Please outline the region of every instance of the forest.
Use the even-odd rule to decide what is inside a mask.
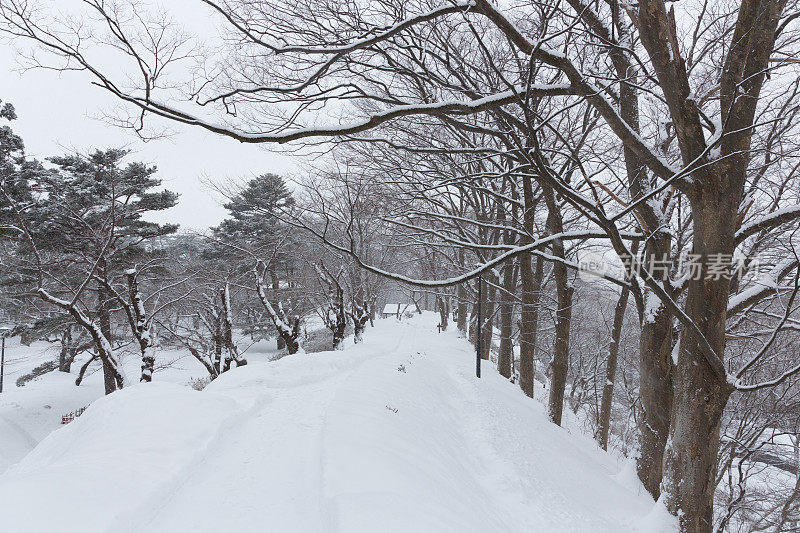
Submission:
[[[192,387],[221,387],[257,370],[247,347],[267,338],[276,342],[270,361],[355,350],[388,338],[383,321],[435,317],[436,334],[473,346],[460,356],[483,380],[500,377],[524,397],[524,406],[542,405],[548,423],[589,438],[617,461],[632,461],[641,492],[672,521],[675,532],[799,531],[800,522],[800,165],[796,119],[800,113],[800,4],[790,0],[532,0],[527,2],[476,0],[197,0],[184,3],[214,22],[215,33],[197,31],[197,25],[158,3],[98,0],[50,1],[0,0],[0,40],[15,49],[23,69],[55,71],[110,95],[118,105],[100,118],[108,128],[122,128],[137,142],[161,139],[173,125],[280,151],[303,162],[294,173],[259,167],[237,180],[209,180],[227,215],[204,231],[182,229],[181,221],[153,222],[182,201],[158,168],[124,147],[95,146],[91,151],[29,156],[14,124],[26,121],[9,101],[0,102],[0,321],[5,338],[50,345],[52,355],[17,377],[16,387],[63,372],[80,388],[88,375],[102,376],[104,393],[151,385],[174,363],[163,354],[181,352],[202,370]]]

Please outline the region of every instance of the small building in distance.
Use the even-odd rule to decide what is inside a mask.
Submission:
[[[401,317],[402,309],[403,304],[395,303],[387,303],[384,308],[381,314],[381,318],[386,318],[395,317],[399,319]]]
[[[416,303],[386,303],[381,314],[381,318],[389,318],[394,317],[400,320],[407,311],[421,313],[422,311]]]

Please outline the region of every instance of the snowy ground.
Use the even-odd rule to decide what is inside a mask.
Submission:
[[[154,531],[405,532],[592,532],[667,531],[659,511],[629,471],[581,434],[572,434],[547,422],[541,403],[529,399],[485,364],[482,380],[474,379],[473,349],[452,331],[437,335],[433,313],[410,321],[382,320],[366,332],[366,341],[343,351],[291,356],[269,363],[256,360],[219,378],[201,392],[164,380],[131,387],[95,401],[81,417],[49,435],[27,456],[0,477],[0,514],[3,531],[47,532]]]
[[[44,342],[36,342],[29,346],[21,345],[19,337],[7,338],[6,347],[4,391],[0,396],[0,473],[21,459],[51,432],[61,427],[61,416],[87,406],[105,394],[100,364],[93,364],[89,369],[81,386],[77,388],[74,383],[81,365],[87,356],[83,354],[72,366],[72,374],[51,372],[20,387],[16,387],[16,380],[43,362],[57,360],[58,356],[57,345]],[[190,381],[208,375],[204,367],[185,351],[169,350],[158,350],[155,377],[156,381],[188,385]],[[276,356],[275,340],[254,342],[242,337],[239,347],[251,361],[266,361]],[[126,375],[134,379],[139,375],[141,362],[137,354],[123,354],[123,368]]]

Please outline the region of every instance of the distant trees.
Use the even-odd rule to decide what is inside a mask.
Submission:
[[[124,381],[115,352],[111,313],[115,302],[113,285],[131,265],[145,261],[153,255],[145,248],[149,240],[172,233],[177,229],[177,225],[162,225],[142,220],[142,215],[151,211],[167,209],[175,204],[177,196],[169,191],[152,191],[162,183],[154,176],[156,169],[140,163],[121,163],[128,151],[113,149],[105,151],[96,151],[88,156],[70,155],[50,159],[56,167],[46,170],[41,167],[28,179],[32,200],[26,203],[11,201],[15,216],[12,226],[23,239],[19,243],[22,262],[18,266],[35,284],[35,291],[41,299],[69,314],[93,339],[96,357],[103,363],[106,393],[121,387]],[[152,364],[146,363],[143,377],[151,374]],[[146,326],[133,328],[146,336]],[[145,362],[153,356],[148,348]]]
[[[289,304],[291,292],[294,274],[300,262],[298,237],[295,230],[284,222],[295,202],[283,178],[277,174],[266,173],[253,178],[240,188],[230,186],[220,190],[229,200],[224,205],[230,215],[218,226],[212,229],[212,236],[221,243],[220,254],[245,254],[244,263],[250,264],[241,268],[250,269],[254,260],[262,266],[271,297],[281,309]],[[279,349],[286,347],[284,335],[276,328]],[[259,290],[264,290],[264,279],[259,279]]]

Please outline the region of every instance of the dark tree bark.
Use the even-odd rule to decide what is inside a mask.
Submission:
[[[685,327],[681,333],[678,361],[674,374],[674,400],[668,444],[664,458],[664,476],[662,483],[668,509],[679,518],[682,532],[705,533],[713,530],[713,498],[716,482],[721,417],[731,392],[722,365],[714,365],[709,362],[702,342],[693,331]],[[707,200],[701,201],[694,216],[694,252],[706,258],[715,253],[731,253],[739,198],[733,198],[728,194],[712,194],[706,190]],[[727,280],[691,280],[689,284],[686,305],[686,313],[698,326],[717,354],[723,354],[725,347],[725,328],[729,286]]]
[[[532,398],[534,394],[535,366],[535,350],[538,327],[539,304],[543,271],[543,264],[541,256],[537,256],[535,271],[532,265],[532,255],[527,253],[520,256],[521,299],[520,340],[520,386],[525,394]],[[523,245],[532,243],[535,232],[535,213],[536,201],[534,197],[533,182],[531,175],[525,174],[522,178],[523,204],[524,208],[523,217],[523,226],[524,232],[519,243]]]
[[[603,388],[596,439],[602,449],[607,450],[610,427],[610,418],[618,359],[620,341],[623,327],[624,318],[630,291],[627,287],[623,287],[615,309],[607,360],[605,382]]]
[[[662,305],[651,319],[643,324],[640,335],[639,364],[640,394],[642,410],[638,419],[640,452],[637,462],[637,472],[640,480],[649,493],[656,499],[660,496],[660,486],[662,479],[664,453],[668,438],[673,400],[672,365],[672,335],[673,331],[672,316]]]
[[[556,284],[557,300],[556,319],[550,388],[548,406],[548,413],[551,421],[558,425],[561,425],[569,359],[569,344],[571,320],[573,288],[570,282],[566,264],[556,261],[553,265],[553,272]],[[553,233],[563,233],[563,223],[555,195],[551,189],[545,187],[545,198],[548,209],[548,232]],[[555,257],[565,260],[565,251],[563,241],[557,238],[552,244],[552,252]]]
[[[532,398],[534,394],[535,368],[535,353],[538,330],[539,308],[544,268],[543,257],[537,256],[534,271],[531,267],[531,257],[528,253],[520,256],[520,273],[522,289],[522,307],[520,325],[520,385],[524,393]]]
[[[516,285],[516,266],[513,261],[507,261],[503,269],[502,290],[500,294],[500,341],[498,355],[498,368],[501,375],[510,379],[513,374],[513,328],[514,296]]]
[[[344,306],[344,298],[343,289],[336,283],[335,295],[332,301],[332,306],[329,314],[330,328],[333,334],[332,349],[339,350],[344,339],[347,321]]]
[[[713,530],[713,506],[721,417],[733,387],[729,384],[724,362],[727,310],[730,293],[730,280],[725,276],[706,276],[713,257],[731,257],[736,247],[735,235],[745,186],[757,106],[775,42],[778,23],[786,4],[785,0],[742,0],[720,74],[719,97],[721,114],[718,157],[709,156],[700,114],[689,83],[686,65],[679,51],[675,20],[662,0],[642,0],[639,4],[639,24],[642,43],[650,58],[673,122],[683,162],[691,171],[692,181],[680,184],[690,203],[693,223],[692,250],[701,265],[700,275],[688,281],[685,312],[696,329],[684,325],[682,329],[674,378],[674,396],[668,447],[665,452],[662,488],[667,509],[678,518],[682,533],[706,533]]]
[[[97,315],[101,333],[109,343],[113,342],[111,319],[112,296],[102,284],[98,286],[98,306]],[[117,389],[117,369],[109,362],[108,358],[101,358],[103,365],[103,369],[105,394],[109,394]],[[101,276],[105,276],[105,272],[101,270]]]
[[[498,281],[496,275],[490,272],[486,272],[483,284],[482,303],[481,348],[481,356],[485,361],[490,359],[495,318],[495,302],[497,290],[496,286]]]

